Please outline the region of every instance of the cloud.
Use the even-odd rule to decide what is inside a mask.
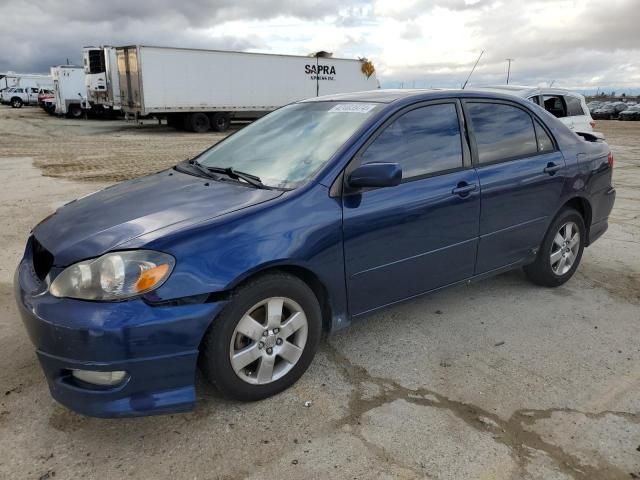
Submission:
[[[640,85],[640,31],[637,20],[637,0],[255,0],[141,0],[17,0],[0,4],[0,70],[48,72],[49,66],[70,61],[80,63],[82,45],[139,44],[299,54],[320,50],[332,51],[337,56],[353,58],[365,56],[373,60],[383,86],[408,85],[454,87],[463,82],[481,50],[486,50],[470,84],[503,83],[506,76],[506,58],[515,58],[512,68],[512,81],[532,85],[553,80],[559,85],[574,86]]]

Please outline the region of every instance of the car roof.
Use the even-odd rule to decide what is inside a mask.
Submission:
[[[299,103],[318,102],[331,102],[335,101],[352,102],[365,102],[389,104],[403,100],[424,101],[446,98],[456,97],[463,98],[490,98],[506,100],[513,100],[514,96],[504,92],[480,90],[474,89],[381,89],[367,91],[336,94],[314,97],[302,101]]]
[[[525,98],[535,95],[570,95],[578,97],[583,97],[581,94],[567,89],[546,87],[539,87],[515,85],[492,85],[488,86],[473,87],[474,90],[487,91],[502,93],[507,93]]]

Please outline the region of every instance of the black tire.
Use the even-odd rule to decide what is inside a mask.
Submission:
[[[211,129],[211,124],[209,118],[206,114],[202,113],[195,113],[187,115],[189,130],[196,133],[205,133]]]
[[[172,114],[167,116],[167,124],[168,126],[176,129],[177,130],[184,130],[184,120],[181,115],[177,114]]]
[[[15,98],[12,98],[10,103],[11,103],[12,108],[22,108],[23,104],[23,103],[22,99],[18,97],[13,97]]]
[[[79,104],[71,104],[68,109],[67,115],[70,119],[71,118],[77,119],[82,117],[83,111]]]
[[[586,228],[581,214],[573,208],[563,208],[559,213],[551,224],[545,236],[541,246],[533,263],[524,267],[525,273],[529,280],[538,285],[549,287],[556,287],[562,285],[572,277],[580,263],[583,252],[586,239]],[[561,274],[556,273],[552,267],[551,255],[557,247],[557,244],[554,245],[554,239],[558,233],[562,233],[562,228],[570,222],[577,226],[579,237],[579,243],[575,252],[573,262],[568,270]]]
[[[199,364],[204,375],[218,390],[224,397],[245,401],[256,401],[276,394],[286,389],[296,382],[308,368],[316,352],[321,335],[322,321],[320,306],[314,293],[307,284],[298,278],[284,273],[269,273],[251,280],[235,290],[228,304],[212,323],[201,344]],[[256,304],[272,297],[286,297],[294,301],[302,308],[307,320],[307,335],[301,356],[289,371],[279,378],[264,384],[252,384],[240,378],[239,374],[234,371],[230,359],[231,343],[236,327],[245,314]]]
[[[222,112],[218,112],[211,115],[211,124],[214,131],[219,132],[225,132],[229,128],[230,124],[230,117],[229,113]]]

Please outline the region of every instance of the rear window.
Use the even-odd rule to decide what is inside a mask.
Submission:
[[[484,164],[509,159],[533,155],[538,152],[538,146],[531,116],[523,110],[512,105],[487,103],[468,103],[467,106],[477,147],[479,163]]]
[[[538,151],[541,152],[548,152],[554,150],[554,146],[553,142],[540,123],[536,119],[535,124],[535,129],[537,141]]]
[[[567,107],[567,116],[580,116],[585,115],[582,106],[581,101],[579,98],[571,96],[566,96],[565,99]]]

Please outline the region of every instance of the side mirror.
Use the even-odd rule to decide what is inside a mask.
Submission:
[[[355,188],[386,187],[396,186],[401,183],[402,177],[402,168],[396,163],[370,163],[359,166],[351,172],[348,178],[348,185]]]

